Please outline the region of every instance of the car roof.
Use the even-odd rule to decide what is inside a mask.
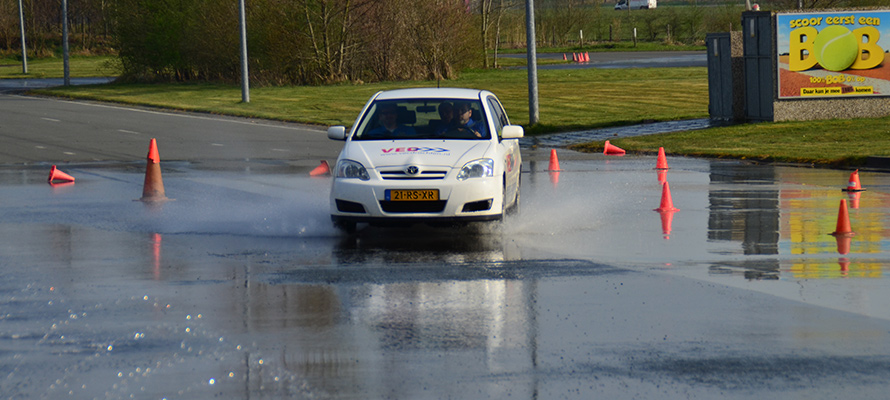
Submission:
[[[464,88],[410,88],[408,89],[400,89],[380,92],[376,97],[377,100],[387,100],[417,98],[438,98],[461,99],[479,99],[486,94],[490,94],[490,92],[484,90]]]

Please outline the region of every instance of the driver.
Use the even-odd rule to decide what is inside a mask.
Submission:
[[[441,128],[437,133],[442,134],[447,132],[448,134],[457,133],[460,137],[479,138],[487,137],[485,125],[482,121],[474,121],[472,118],[472,109],[467,101],[454,104],[454,119],[450,126]]]

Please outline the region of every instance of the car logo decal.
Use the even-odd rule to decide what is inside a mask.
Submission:
[[[412,166],[414,165],[407,167],[406,172],[411,175],[415,175],[419,172],[419,168],[416,166]]]
[[[402,155],[409,154],[439,154],[446,155],[450,154],[451,150],[439,147],[399,147],[395,148],[386,148],[380,149],[384,155],[393,154],[398,154]]]

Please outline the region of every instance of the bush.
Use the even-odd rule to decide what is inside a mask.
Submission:
[[[252,80],[265,84],[312,84],[359,80],[368,81],[447,78],[466,66],[473,48],[472,18],[460,0],[435,0],[420,2],[409,0],[252,0],[247,13],[249,68]],[[212,0],[120,0],[114,14],[116,39],[126,78],[144,80],[209,80],[236,81],[240,79],[240,45],[237,3]]]

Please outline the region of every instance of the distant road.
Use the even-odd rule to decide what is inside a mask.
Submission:
[[[643,52],[588,52],[590,62],[547,65],[539,65],[538,69],[565,69],[588,68],[661,68],[684,67],[707,67],[707,55],[705,51],[645,51]],[[572,60],[572,53],[537,53],[538,59],[562,59],[564,55],[568,60]],[[525,58],[526,54],[510,54],[501,56],[508,58]]]
[[[319,159],[335,159],[343,143],[328,139],[324,128],[305,125],[219,116],[208,114],[179,112],[84,101],[69,101],[59,99],[0,94],[0,143],[0,164],[18,164],[113,161],[144,161],[151,138],[156,138],[162,160],[181,160],[196,161],[261,159],[282,160],[303,160],[308,163],[318,163]]]
[[[0,93],[17,91],[24,89],[34,89],[58,86],[62,86],[65,81],[61,78],[25,78],[21,79],[0,79]],[[100,77],[96,78],[70,78],[71,85],[78,85],[101,84],[113,81],[116,78],[106,77]]]

